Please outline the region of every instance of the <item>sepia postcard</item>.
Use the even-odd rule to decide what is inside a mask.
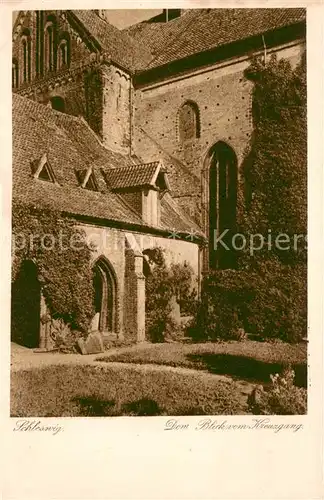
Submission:
[[[125,2],[6,2],[1,5],[1,78],[2,223],[3,405],[3,477],[1,492],[3,500],[69,499],[323,499],[323,135],[323,9],[320,3],[209,3],[180,2],[176,6]]]

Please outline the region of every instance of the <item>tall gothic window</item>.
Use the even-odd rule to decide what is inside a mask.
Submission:
[[[14,89],[18,88],[19,84],[19,72],[18,61],[15,59],[13,59],[12,64],[12,88]]]
[[[26,83],[28,80],[28,51],[27,40],[25,39],[22,40],[23,52],[23,83]]]
[[[237,159],[233,149],[223,142],[219,142],[211,150],[209,166],[209,269],[221,268],[222,269],[235,267],[235,249],[232,244],[232,239],[235,232],[236,221],[237,189]],[[225,245],[216,240],[224,233],[224,235],[221,240]]]
[[[55,46],[56,30],[55,28],[56,24],[54,16],[49,16],[46,23],[44,32],[45,40],[45,67],[47,71],[55,71]]]
[[[24,84],[30,82],[31,78],[31,38],[29,30],[24,30],[21,39],[21,58],[22,64],[21,79],[21,83]]]
[[[70,61],[70,49],[69,38],[65,37],[61,39],[61,40],[58,47],[58,68],[60,69],[69,67]]]
[[[183,104],[179,111],[178,121],[179,133],[179,138],[180,142],[184,142],[192,140],[199,137],[200,135],[199,110],[197,104],[188,100],[187,102]]]
[[[41,27],[42,23],[42,17],[43,13],[40,11],[35,11],[36,36],[35,42],[36,40],[35,61],[35,65],[36,75],[38,76],[42,73],[43,67],[42,60],[41,62],[42,56],[42,39],[41,41],[42,35],[42,31]]]
[[[19,59],[20,63],[19,82],[21,84],[25,84],[31,81],[31,35],[29,29],[23,29],[20,41]],[[18,68],[18,63],[17,66]]]

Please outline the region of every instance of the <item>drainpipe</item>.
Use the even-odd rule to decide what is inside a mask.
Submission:
[[[262,33],[262,37],[264,52],[264,64],[266,64],[267,60],[267,49],[264,36]]]
[[[134,119],[133,100],[133,90],[132,86],[133,84],[133,80],[132,75],[130,75],[129,90],[129,104],[130,110],[129,108],[130,114],[130,127],[129,131],[130,135],[129,141],[130,140],[129,152],[131,157],[132,157],[133,151],[133,130],[134,122],[133,124]]]

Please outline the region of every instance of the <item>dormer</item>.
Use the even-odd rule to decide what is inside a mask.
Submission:
[[[99,188],[97,180],[95,174],[94,170],[91,166],[87,169],[84,169],[76,170],[76,174],[80,185],[83,189],[87,189],[93,191],[99,191]]]
[[[57,184],[53,170],[49,162],[47,157],[47,153],[44,153],[40,159],[33,162],[32,167],[32,174],[35,179],[39,179],[40,180]]]
[[[155,161],[155,162],[105,170],[105,177],[109,188],[114,192],[119,193],[129,205],[140,214],[143,220],[147,225],[158,227],[160,224],[160,208],[161,200],[166,192],[170,190],[169,184],[165,170],[161,161]]]

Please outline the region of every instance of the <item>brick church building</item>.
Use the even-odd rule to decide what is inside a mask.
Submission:
[[[107,11],[96,10],[20,11],[13,25],[12,76],[13,102],[13,198],[18,201],[50,206],[77,220],[80,225],[97,243],[94,264],[103,294],[92,325],[94,329],[138,342],[145,339],[145,248],[156,246],[163,247],[168,262],[189,262],[197,277],[198,289],[202,272],[228,265],[227,258],[214,248],[213,237],[227,228],[235,227],[237,198],[242,185],[240,167],[252,133],[251,93],[252,84],[244,75],[252,55],[268,58],[273,52],[297,65],[305,48],[306,10],[301,8],[280,9],[213,9],[165,10],[155,17],[121,30],[107,22]],[[45,334],[40,324],[31,342],[33,347],[46,345]]]

